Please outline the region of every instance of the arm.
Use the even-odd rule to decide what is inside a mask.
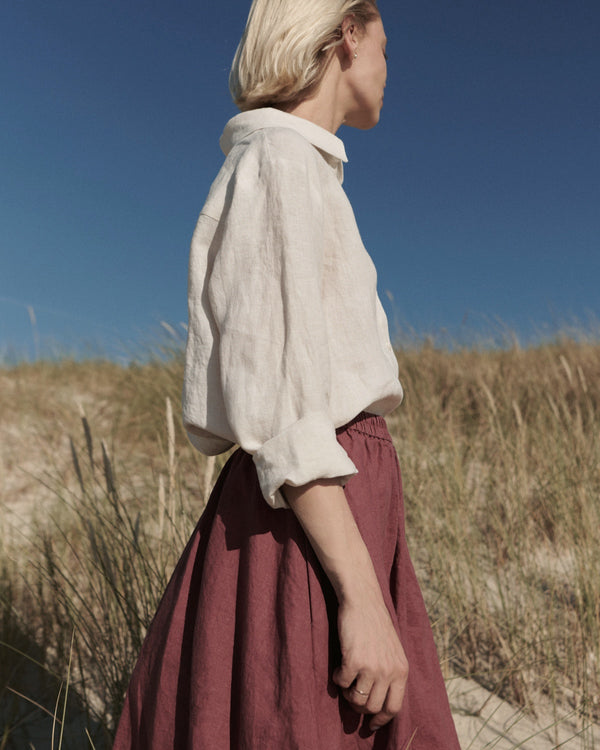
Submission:
[[[228,184],[228,199],[211,250],[214,260],[206,284],[206,301],[217,333],[213,361],[217,361],[219,384],[231,439],[253,456],[263,496],[272,506],[285,506],[280,489],[284,483],[300,486],[321,477],[351,477],[357,469],[336,439],[335,428],[330,412],[331,364],[331,341],[333,324],[324,303],[329,293],[325,283],[325,270],[330,262],[326,254],[324,225],[326,214],[318,156],[302,137],[284,133],[258,134],[245,150]]]
[[[401,707],[408,675],[408,663],[383,598],[370,556],[358,529],[342,488],[336,480],[318,480],[299,487],[286,485],[284,489],[286,499],[302,526],[337,595],[339,605],[338,616],[338,628],[343,662],[334,674],[334,680],[343,690],[344,696],[358,712],[374,714],[369,726],[373,731],[391,720]]]

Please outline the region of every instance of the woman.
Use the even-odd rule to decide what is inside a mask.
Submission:
[[[396,457],[383,417],[401,402],[402,392],[383,310],[376,294],[376,273],[358,233],[351,208],[341,187],[345,151],[335,134],[341,123],[366,130],[378,122],[386,79],[386,38],[376,2],[370,0],[254,0],[229,80],[240,113],[229,122],[220,141],[227,158],[212,187],[193,236],[189,274],[189,326],[183,404],[185,425],[196,448],[212,455],[240,445],[224,469],[171,580],[151,626],[130,685],[115,744],[116,750],[255,749],[341,750],[345,748],[456,749],[458,745],[425,609],[406,547],[400,478]]]

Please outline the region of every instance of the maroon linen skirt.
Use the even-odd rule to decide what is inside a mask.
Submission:
[[[363,414],[338,431],[338,439],[360,472],[345,485],[348,501],[374,564],[389,609],[409,661],[409,678],[402,710],[391,723],[373,733],[368,731],[368,720],[353,711],[331,679],[340,659],[336,622],[336,596],[292,510],[270,508],[261,495],[252,458],[240,449],[234,453],[221,473],[209,501],[176,568],[149,629],[128,689],[113,750],[460,750],[457,739],[428,618],[406,545],[401,482],[397,458],[384,418]]]

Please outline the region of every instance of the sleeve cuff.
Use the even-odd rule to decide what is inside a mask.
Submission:
[[[274,508],[283,508],[288,506],[279,488],[286,483],[297,486],[319,479],[340,478],[342,485],[352,476],[357,473],[357,469],[345,451],[337,441],[333,425],[328,417],[321,413],[314,413],[299,420],[265,443],[255,452],[253,457],[261,489],[266,501]]]

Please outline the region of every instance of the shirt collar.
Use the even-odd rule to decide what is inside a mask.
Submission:
[[[342,140],[327,130],[306,119],[274,108],[262,108],[243,112],[233,117],[227,124],[220,139],[220,146],[226,156],[235,144],[253,132],[257,130],[269,127],[278,127],[291,128],[300,134],[321,152],[331,166],[337,171],[341,181],[343,173],[343,163],[348,161]]]

